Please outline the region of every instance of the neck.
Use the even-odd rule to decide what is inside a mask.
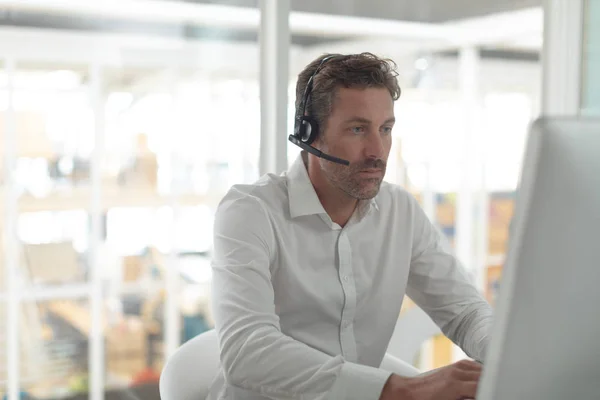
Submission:
[[[358,204],[358,200],[346,194],[346,193],[332,185],[322,173],[319,167],[317,160],[312,159],[308,164],[307,168],[309,177],[317,195],[323,207],[333,222],[343,227],[347,224]]]

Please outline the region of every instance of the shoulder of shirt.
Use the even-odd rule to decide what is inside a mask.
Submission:
[[[231,187],[222,199],[219,204],[217,212],[234,205],[241,206],[247,211],[270,212],[277,209],[281,210],[287,207],[288,200],[287,181],[286,175],[266,174],[253,183],[247,184],[236,184]]]

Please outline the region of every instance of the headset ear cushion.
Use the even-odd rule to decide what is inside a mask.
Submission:
[[[302,133],[301,140],[307,144],[311,144],[315,140],[318,133],[317,122],[312,118],[307,116],[302,119]]]
[[[312,126],[310,121],[306,119],[302,120],[301,140],[304,142],[308,142],[310,139],[312,131]]]

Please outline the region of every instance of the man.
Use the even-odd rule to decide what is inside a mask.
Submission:
[[[383,182],[394,122],[394,101],[401,96],[393,63],[368,53],[353,55],[329,55],[315,60],[300,73],[297,85],[296,128],[290,139],[304,150],[286,174],[265,176],[253,185],[235,185],[220,203],[214,223],[213,308],[221,355],[221,369],[208,397],[215,399],[265,399],[450,400],[474,397],[481,369],[479,362],[464,361],[414,378],[402,377],[379,369],[394,328],[405,292],[434,319],[444,332],[472,358],[483,361],[492,316],[491,309],[471,283],[453,256],[443,249],[439,235],[412,196],[399,187]]]

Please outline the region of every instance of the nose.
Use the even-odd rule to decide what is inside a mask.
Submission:
[[[383,158],[384,154],[384,146],[383,139],[379,132],[371,132],[365,136],[365,140],[364,149],[366,158],[370,159],[374,158],[379,159]]]

